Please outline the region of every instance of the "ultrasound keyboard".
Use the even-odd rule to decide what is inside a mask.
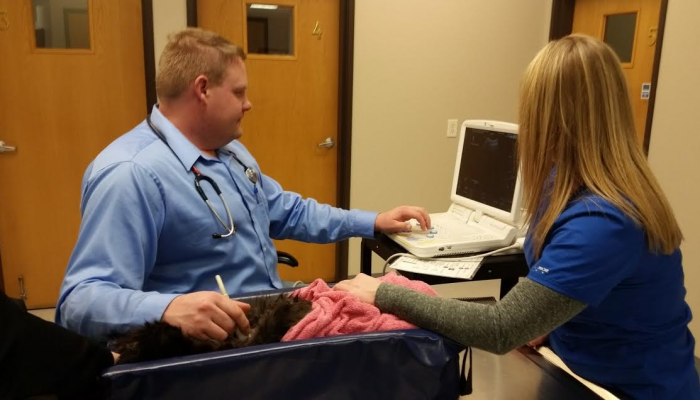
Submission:
[[[467,280],[471,280],[477,272],[484,257],[478,257],[465,261],[454,261],[450,262],[445,259],[427,260],[421,260],[406,256],[402,256],[389,266],[394,269],[402,271],[444,277],[454,278]]]

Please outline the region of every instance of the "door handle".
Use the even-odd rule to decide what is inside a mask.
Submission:
[[[331,137],[327,137],[324,142],[319,143],[318,142],[317,147],[322,148],[330,148],[334,147],[335,143]]]
[[[16,151],[16,147],[12,146],[7,146],[4,141],[0,141],[0,153],[8,152],[12,152]]]

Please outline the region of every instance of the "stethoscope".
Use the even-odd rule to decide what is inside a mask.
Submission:
[[[222,226],[226,229],[226,233],[215,233],[211,235],[215,239],[231,237],[237,230],[229,208],[226,201],[221,192],[218,186],[213,179],[203,174],[193,165],[191,168],[195,175],[194,183],[197,191],[212,213]],[[228,219],[228,224],[224,221],[212,205],[201,186],[201,181],[205,181],[210,184],[223,203]],[[231,153],[234,159],[243,167],[245,175],[253,184],[255,193],[257,194],[257,188],[258,174],[254,169],[250,168],[244,164],[240,160],[234,153]],[[146,119],[150,128],[158,137],[171,151],[185,168],[187,169],[174,151],[170,146],[164,136],[155,126],[151,120],[151,115],[149,114]]]

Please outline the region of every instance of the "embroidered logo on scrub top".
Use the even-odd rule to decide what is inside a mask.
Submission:
[[[537,266],[535,270],[538,272],[540,272],[542,274],[547,274],[549,271],[550,270],[546,268],[541,266]]]

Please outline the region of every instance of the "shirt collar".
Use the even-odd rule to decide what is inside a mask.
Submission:
[[[218,150],[218,153],[227,156],[231,156],[236,154],[233,145],[233,141],[228,144],[222,147]]]
[[[158,110],[158,105],[154,105],[151,114],[151,120],[153,124],[163,135],[176,156],[182,163],[189,172],[200,157],[204,157],[199,149],[193,144]]]

